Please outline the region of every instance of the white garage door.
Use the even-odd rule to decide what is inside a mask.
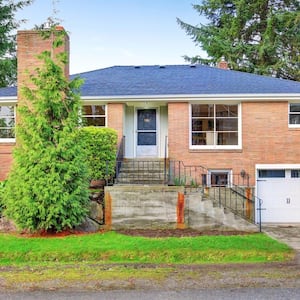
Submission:
[[[285,169],[277,170],[267,169],[269,170],[258,170],[257,193],[258,197],[262,200],[262,222],[277,223],[289,223],[300,222],[300,170],[289,170]]]

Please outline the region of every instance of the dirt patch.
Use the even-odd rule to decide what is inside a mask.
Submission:
[[[202,231],[188,228],[186,229],[125,229],[117,230],[118,233],[126,235],[135,236],[139,236],[152,238],[169,237],[186,237],[207,236],[215,236],[219,235],[226,236],[239,235],[254,234],[253,232],[249,232],[234,230],[206,230]]]

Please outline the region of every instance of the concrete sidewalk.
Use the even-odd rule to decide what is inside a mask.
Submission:
[[[285,224],[277,225],[279,224],[273,225],[263,225],[262,227],[262,231],[267,234],[271,237],[275,239],[288,245],[297,251],[297,260],[300,265],[300,224]]]

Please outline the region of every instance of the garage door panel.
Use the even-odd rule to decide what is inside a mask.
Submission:
[[[260,199],[262,199],[262,222],[277,223],[300,223],[300,178],[291,178],[291,173],[290,169],[285,171],[286,176],[282,178],[263,178],[258,180],[257,185],[257,194]]]

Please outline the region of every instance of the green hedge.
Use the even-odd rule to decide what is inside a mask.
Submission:
[[[0,217],[2,216],[2,212],[4,208],[3,198],[5,183],[6,185],[6,181],[0,181]]]
[[[110,176],[114,175],[115,169],[115,165],[117,149],[117,132],[110,128],[102,128],[90,126],[81,128],[79,133],[83,142],[87,157],[88,161],[89,169],[89,173],[90,179],[96,180],[101,179],[105,179],[106,175]],[[108,172],[108,174],[105,173]]]

